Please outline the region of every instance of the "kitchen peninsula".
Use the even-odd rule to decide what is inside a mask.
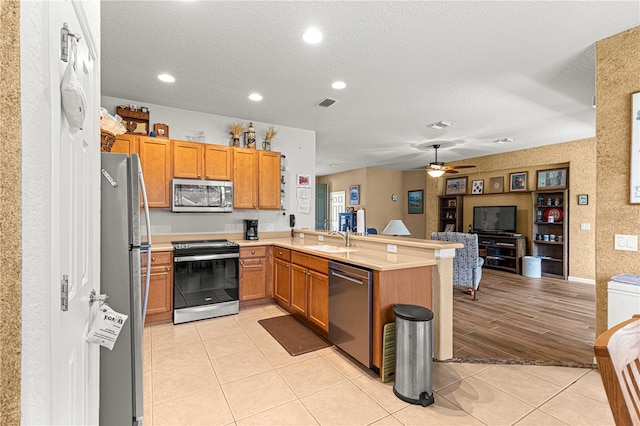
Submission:
[[[427,240],[373,236],[351,236],[351,246],[346,248],[342,236],[325,232],[302,229],[293,231],[293,236],[287,232],[276,232],[262,235],[259,241],[246,241],[240,234],[211,234],[154,236],[153,251],[172,251],[171,240],[185,240],[223,237],[237,242],[241,248],[268,247],[266,265],[271,266],[267,280],[270,285],[265,285],[267,299],[275,296],[273,286],[273,266],[274,251],[281,249],[295,253],[299,256],[337,261],[373,270],[372,335],[372,366],[381,368],[383,325],[394,321],[393,304],[402,303],[423,305],[434,311],[434,357],[440,361],[453,357],[452,322],[452,259],[459,244]]]

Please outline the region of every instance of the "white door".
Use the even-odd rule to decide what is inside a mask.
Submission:
[[[331,206],[331,231],[337,232],[339,228],[339,218],[338,214],[345,211],[346,207],[346,191],[338,191],[336,192],[330,192]]]
[[[90,323],[89,294],[93,288],[99,294],[100,209],[99,65],[95,47],[90,45],[93,41],[81,2],[56,1],[50,8],[50,46],[52,121],[52,177],[53,187],[51,217],[52,298],[51,319],[52,421],[56,424],[98,424],[99,386],[99,345],[86,343],[85,339]],[[61,30],[64,23],[68,24],[69,31],[79,36],[75,73],[87,96],[87,112],[83,129],[72,135],[61,108],[60,82],[68,64],[61,60]],[[68,310],[63,311],[60,305],[60,284],[64,277],[68,278]]]

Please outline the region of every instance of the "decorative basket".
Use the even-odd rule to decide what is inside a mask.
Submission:
[[[101,130],[101,152],[111,152],[112,147],[116,140],[116,136],[112,133],[105,130]]]

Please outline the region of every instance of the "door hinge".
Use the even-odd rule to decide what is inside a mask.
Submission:
[[[64,311],[68,311],[68,275],[64,274],[62,279],[61,282],[61,310]]]

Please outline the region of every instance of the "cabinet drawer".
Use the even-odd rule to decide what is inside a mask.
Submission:
[[[151,256],[151,266],[162,265],[173,265],[173,251],[166,251],[160,252],[156,251],[152,251]],[[147,262],[147,255],[144,251],[141,256],[141,262],[142,266],[146,266]]]
[[[291,251],[291,262],[322,273],[327,274],[328,272],[328,259],[323,258],[305,254],[295,251]]]
[[[252,247],[248,247],[240,248],[240,258],[263,257],[267,256],[266,255],[266,247],[264,246],[256,246]]]
[[[286,261],[290,261],[291,257],[291,250],[283,248],[275,247],[274,248],[274,253],[276,258]]]

